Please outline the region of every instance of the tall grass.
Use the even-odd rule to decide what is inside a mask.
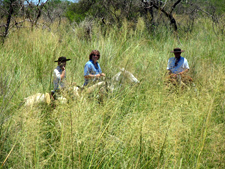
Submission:
[[[170,32],[163,28],[150,34],[146,31],[141,18],[138,23],[137,29],[129,29],[129,24],[125,20],[121,29],[112,26],[102,29],[97,26],[93,27],[91,37],[82,36],[86,33],[78,25],[72,28],[64,22],[59,29],[52,27],[51,31],[41,29],[16,31],[10,34],[5,44],[0,48],[1,66],[1,96],[0,161],[8,168],[225,168],[224,119],[225,89],[224,61],[225,49],[224,42],[214,34],[209,20],[199,20],[195,28],[191,34],[180,31],[179,40]],[[59,105],[54,109],[48,105],[42,104],[31,107],[24,107],[21,103],[23,98],[38,92],[44,93],[52,90],[52,72],[56,65],[54,61],[60,56],[65,56],[72,59],[67,64],[67,79],[69,83],[75,82],[79,85],[83,84],[83,71],[84,65],[88,60],[88,56],[92,49],[98,49],[101,53],[100,65],[106,76],[111,77],[118,72],[120,67],[124,67],[135,75],[142,82],[137,86],[124,86],[123,91],[117,91],[106,98],[104,105],[99,105],[97,99],[85,97],[81,99],[70,100],[67,105]],[[189,60],[190,73],[196,84],[197,92],[191,89],[172,91],[166,90],[163,81],[165,77],[167,63],[167,59],[174,56],[169,52],[175,47],[180,47],[186,51],[181,55]]]

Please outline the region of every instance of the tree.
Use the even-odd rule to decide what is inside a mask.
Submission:
[[[50,19],[50,24],[51,24],[57,19],[59,19],[59,26],[61,22],[61,18],[65,15],[65,13],[67,9],[69,5],[70,7],[71,2],[67,1],[55,0],[49,0],[45,5],[43,11],[44,16],[43,18],[48,22]]]
[[[1,10],[0,15],[2,19],[2,21],[0,24],[1,31],[0,29],[0,35],[2,42],[3,43],[9,32],[10,28],[17,26],[15,27],[17,27],[27,19],[31,23],[32,27],[38,23],[38,19],[41,17],[42,11],[45,5],[48,1],[48,0],[46,2],[42,2],[39,0],[36,5],[33,1],[31,1],[25,0],[27,1],[21,0],[1,0],[0,3],[0,8]],[[20,17],[25,18],[21,21],[17,21],[18,17],[19,19]]]
[[[3,0],[5,1],[1,1],[0,6],[1,4],[0,8],[2,12],[1,11],[1,16],[2,20],[5,16],[6,20],[6,23],[4,24],[1,23],[0,28],[4,28],[2,29],[1,30],[2,33],[0,35],[2,38],[2,43],[4,43],[4,40],[5,38],[8,34],[9,29],[11,21],[13,14],[17,12],[19,8],[19,7],[22,2],[18,0]]]
[[[153,9],[151,8],[155,8],[155,9],[160,11],[169,19],[170,23],[173,27],[174,31],[177,31],[177,24],[175,18],[173,16],[173,12],[174,10],[181,1],[182,0],[178,0],[173,3],[170,7],[167,7],[168,9],[166,10],[166,6],[168,6],[170,5],[167,5],[167,1],[165,2],[164,3],[158,0],[151,0],[148,2],[144,0],[142,0],[142,3],[144,3],[144,7],[146,10],[147,13],[149,11],[147,10],[148,8],[150,12],[152,17],[151,21],[153,21],[154,17],[153,13]]]
[[[38,0],[37,4],[33,4],[35,3],[32,1],[26,0],[26,2],[28,5],[26,9],[26,18],[28,18],[31,23],[33,29],[34,24],[35,25],[37,25],[37,23],[40,17],[41,17],[42,11],[44,7],[48,1],[48,0],[45,1],[47,2],[43,2],[40,0]]]

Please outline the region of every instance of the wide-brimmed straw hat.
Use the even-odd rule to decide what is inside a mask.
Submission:
[[[66,59],[66,57],[62,56],[63,57],[59,57],[58,60],[54,61],[57,62],[63,62],[71,60],[72,59]]]
[[[185,51],[183,50],[182,50],[179,48],[174,48],[174,50],[170,52],[173,53],[181,53]]]

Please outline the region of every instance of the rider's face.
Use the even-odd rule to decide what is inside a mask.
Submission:
[[[59,62],[60,67],[66,67],[66,61],[64,62]]]
[[[175,58],[179,58],[181,54],[181,52],[176,52],[175,54],[174,52]]]
[[[99,54],[92,54],[92,59],[95,63],[99,58]]]

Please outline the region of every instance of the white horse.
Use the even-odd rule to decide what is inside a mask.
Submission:
[[[132,74],[132,73],[128,71],[123,68],[121,68],[120,71],[121,72],[119,72],[115,75],[113,76],[111,80],[111,84],[109,85],[109,89],[112,91],[114,91],[116,87],[120,86],[126,82],[130,84],[137,84],[141,82]]]
[[[50,104],[50,102],[51,102],[49,93],[44,93],[46,94],[41,93],[37,93],[33,95],[26,98],[24,98],[25,104],[23,105],[28,106],[32,106],[38,103],[45,103]]]
[[[27,106],[31,106],[31,107],[39,103],[47,103],[49,105],[51,102],[51,95],[48,93],[37,93],[35,94],[30,96],[26,98],[24,98],[24,105]],[[67,99],[61,96],[56,99],[60,101],[60,103],[65,104],[67,101]]]
[[[97,83],[85,89],[75,86],[69,88],[72,93],[73,97],[75,97],[80,98],[83,93],[91,93],[97,89],[98,88],[108,88],[110,92],[112,92],[118,88],[123,84],[126,82],[130,84],[136,84],[140,83],[138,79],[130,72],[126,70],[123,68],[121,68],[119,72],[111,78],[109,82],[103,81]],[[45,103],[50,104],[51,102],[51,95],[48,93],[43,94],[41,93],[37,93],[24,99],[25,104],[23,105],[28,106],[32,106],[39,103]],[[57,99],[60,103],[64,104],[67,103],[67,99],[65,97],[61,96],[59,97],[57,97]]]

